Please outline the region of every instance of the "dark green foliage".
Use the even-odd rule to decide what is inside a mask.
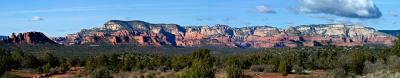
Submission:
[[[16,75],[9,73],[5,73],[1,75],[0,74],[0,78],[23,78]]]
[[[50,63],[45,64],[42,68],[44,73],[49,73],[51,68]]]
[[[226,72],[228,78],[240,78],[244,75],[243,74],[240,64],[241,65],[237,59],[233,58],[228,58],[225,68],[225,72]]]
[[[153,73],[148,73],[145,78],[156,78],[156,75]]]
[[[242,70],[249,69],[260,72],[279,72],[285,75],[290,74],[306,74],[304,70],[329,70],[333,74],[341,75],[339,77],[362,75],[365,68],[365,63],[369,62],[373,63],[380,60],[383,60],[386,67],[392,69],[400,69],[398,65],[400,63],[394,58],[390,58],[388,57],[397,54],[396,47],[400,45],[395,46],[391,49],[387,49],[386,47],[378,46],[348,47],[337,47],[333,46],[315,47],[280,48],[265,49],[259,52],[231,54],[227,55],[222,55],[208,49],[200,49],[193,52],[188,52],[178,55],[172,55],[160,53],[155,54],[151,53],[147,53],[142,49],[138,49],[143,52],[136,52],[124,53],[131,50],[123,50],[119,49],[108,54],[106,49],[111,49],[114,47],[99,46],[101,47],[88,47],[76,49],[71,47],[67,48],[58,46],[50,46],[53,47],[57,47],[67,51],[75,51],[79,52],[85,49],[98,51],[97,48],[106,51],[104,52],[96,52],[85,54],[77,54],[80,55],[88,55],[84,57],[72,57],[56,55],[59,52],[52,52],[46,51],[32,54],[27,50],[4,51],[0,49],[0,66],[1,72],[7,71],[11,69],[36,69],[41,72],[48,72],[47,69],[59,69],[64,72],[74,66],[84,66],[88,73],[105,73],[103,72],[99,72],[100,67],[108,71],[107,73],[113,73],[121,71],[132,71],[155,70],[168,71],[173,69],[176,71],[183,71],[177,75],[184,78],[210,78],[214,77],[214,69],[223,68],[230,78],[244,77],[243,76]],[[73,53],[68,55],[74,55]]]
[[[213,78],[214,76],[214,70],[212,68],[212,59],[210,54],[210,50],[206,49],[200,49],[196,51],[191,55],[192,62],[191,66],[178,75],[179,78]]]
[[[286,75],[290,73],[291,69],[291,67],[289,66],[287,61],[281,61],[279,65],[278,72],[279,72],[286,76]]]
[[[200,49],[192,53],[191,58],[193,60],[201,61],[205,60],[205,61],[210,59],[211,55],[210,57],[210,50],[206,49]]]
[[[395,55],[400,56],[400,36],[398,36],[398,38],[393,42],[393,46],[391,47],[390,52]]]
[[[68,65],[65,63],[64,63],[60,65],[60,70],[61,72],[65,72],[69,70],[70,69]]]
[[[106,66],[108,61],[106,56],[94,56],[96,57],[91,57],[86,60],[85,69],[85,70],[90,71],[91,71],[97,68],[101,67]]]
[[[36,67],[40,65],[42,63],[39,63],[38,59],[36,57],[29,53],[24,53],[21,51],[17,51],[13,53],[11,54],[13,55],[11,55],[15,64],[16,65],[18,66],[16,67],[22,66],[20,67],[31,68]]]
[[[52,67],[59,66],[59,63],[58,58],[49,53],[41,53],[43,54],[39,55],[39,59],[42,64],[48,64]]]
[[[189,65],[191,60],[189,60],[189,58],[185,56],[176,56],[172,59],[171,63],[171,67],[175,69],[182,69],[188,66]]]
[[[202,61],[194,61],[192,65],[186,70],[183,70],[185,71],[177,76],[180,78],[212,78],[214,77],[214,73],[210,65],[208,64],[206,63],[208,62]]]
[[[98,68],[91,73],[90,77],[93,78],[112,78],[112,72],[111,71],[104,67],[100,67]]]
[[[6,71],[13,67],[13,59],[9,56],[11,55],[10,52],[4,50],[0,50],[0,75]]]
[[[242,70],[239,65],[229,65],[225,68],[226,74],[227,72],[227,77],[230,78],[240,78],[244,75],[243,74]]]

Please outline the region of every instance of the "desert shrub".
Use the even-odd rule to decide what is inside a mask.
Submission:
[[[230,57],[232,58],[228,58],[226,61],[225,66],[225,73],[226,73],[228,78],[241,78],[243,74],[241,67],[241,65],[242,65],[238,59],[239,58]]]
[[[102,68],[95,69],[91,74],[90,77],[93,78],[112,78],[112,72],[108,69],[104,67],[100,67]]]
[[[239,65],[228,65],[225,69],[226,74],[227,72],[227,77],[230,78],[241,78],[243,74],[242,70]]]
[[[365,74],[372,73],[382,70],[386,68],[386,66],[383,60],[377,60],[377,61],[373,63],[374,62],[367,61],[364,63],[365,67],[364,66],[363,73]]]
[[[197,61],[193,63],[191,67],[190,67],[186,70],[185,70],[180,74],[178,74],[178,77],[181,78],[212,78],[214,77],[214,73],[211,66],[205,62],[201,61]]]
[[[0,50],[0,75],[4,72],[5,72],[13,67],[13,61],[11,57],[9,56],[11,55],[10,52],[4,50]]]
[[[99,68],[105,66],[106,66],[108,61],[107,62],[107,57],[105,56],[97,56],[95,57],[91,57],[86,60],[85,66],[85,70],[89,71],[89,72],[97,68]]]
[[[175,69],[182,69],[188,66],[189,66],[190,62],[189,58],[185,56],[176,56],[172,59],[171,63],[171,67]]]
[[[390,53],[394,55],[400,56],[400,36],[398,36],[398,37],[393,43],[393,45],[390,49]]]
[[[260,72],[275,72],[275,69],[274,71],[275,67],[276,66],[270,65],[252,65],[250,68],[251,71]]]
[[[142,74],[138,77],[140,78],[144,78],[146,77]]]
[[[49,53],[42,53],[42,54],[38,56],[38,60],[43,64],[48,64],[52,67],[58,66],[59,64],[58,58]]]
[[[185,70],[181,73],[178,73],[178,78],[213,78],[214,76],[214,72],[212,68],[213,65],[212,64],[210,52],[210,50],[206,49],[200,49],[191,54],[191,62],[192,63],[190,67]]]
[[[2,74],[0,77],[1,78],[23,78],[16,75],[9,73],[5,72],[7,73]]]
[[[361,76],[356,76],[356,78],[400,78],[400,73],[398,72],[387,70],[380,70],[382,71],[378,71],[374,73],[368,74]]]
[[[328,75],[332,78],[345,78],[346,76],[346,70],[343,68],[337,68],[329,70],[328,71]]]
[[[44,73],[46,73],[50,72],[51,67],[50,64],[51,63],[49,63],[45,64],[42,68]]]
[[[156,74],[154,73],[150,73],[146,74],[146,77],[144,78],[156,78]]]
[[[61,72],[65,72],[69,70],[70,69],[68,65],[66,64],[61,64],[60,66],[60,70]]]
[[[11,56],[15,62],[15,65],[17,65],[17,67],[32,68],[39,66],[39,64],[41,64],[36,57],[35,58],[32,54],[28,53],[25,53],[21,51],[17,51],[13,53],[12,54]]]
[[[398,56],[392,56],[390,57],[389,57],[388,61],[388,65],[389,69],[399,72],[400,72],[400,57]]]
[[[279,71],[282,75],[286,75],[285,76],[291,72],[292,68],[290,65],[289,66],[287,61],[281,61],[278,68],[278,73]]]

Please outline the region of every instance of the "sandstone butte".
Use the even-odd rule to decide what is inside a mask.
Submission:
[[[27,32],[23,33],[19,33],[17,36],[15,33],[12,33],[12,35],[8,37],[3,40],[0,41],[1,42],[7,43],[22,44],[29,44],[27,45],[36,44],[46,44],[44,43],[52,44],[56,44],[56,42],[55,42],[43,34],[44,33],[38,32]]]
[[[135,20],[131,21],[110,20],[103,25],[102,27],[89,29],[84,29],[79,32],[73,34],[69,34],[65,37],[59,38],[53,38],[53,41],[50,40],[41,33],[35,32],[28,32],[20,35],[16,36],[13,34],[10,39],[3,40],[7,42],[21,42],[21,41],[32,44],[45,42],[54,43],[54,42],[65,45],[76,45],[87,44],[96,45],[105,43],[114,45],[127,44],[146,46],[165,46],[188,47],[213,46],[248,48],[266,48],[283,47],[316,46],[331,45],[340,46],[360,46],[372,44],[386,45],[388,46],[392,45],[392,41],[396,39],[395,37],[378,31],[373,28],[359,25],[329,24],[305,25],[290,27],[286,29],[282,29],[270,26],[258,26],[242,27],[238,28],[225,25],[205,26],[182,26],[175,24],[154,24],[142,21]],[[40,38],[44,36],[46,38]]]

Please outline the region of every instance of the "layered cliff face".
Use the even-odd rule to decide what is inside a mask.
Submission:
[[[391,45],[391,41],[395,38],[392,36],[379,32],[372,28],[356,25],[329,24],[313,25],[305,25],[286,28],[288,29],[281,29],[269,26],[259,26],[236,28],[225,25],[205,26],[187,26],[183,27],[176,24],[153,24],[142,21],[126,21],[113,20],[106,22],[102,28],[85,29],[75,34],[71,34],[66,37],[66,44],[72,45],[77,44],[95,44],[106,43],[115,45],[122,44],[131,44],[159,46],[167,45],[171,46],[186,47],[209,46],[219,46],[251,48],[261,48],[284,47],[311,46],[329,45],[346,46],[359,46],[367,44],[380,44]]]
[[[15,44],[47,44],[45,43],[53,44],[57,44],[42,33],[40,32],[25,32],[23,33],[18,33],[18,35],[17,35],[14,33],[9,37],[1,41],[0,42]]]

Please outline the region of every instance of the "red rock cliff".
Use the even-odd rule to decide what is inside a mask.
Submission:
[[[216,46],[239,47],[261,48],[284,47],[313,46],[329,45],[344,46],[361,46],[367,44],[378,44],[391,45],[392,40],[396,39],[393,36],[379,32],[372,28],[358,25],[327,24],[315,25],[305,25],[286,28],[288,29],[280,29],[269,26],[257,26],[237,28],[226,26],[228,25],[204,26],[187,26],[183,27],[176,24],[153,24],[142,21],[126,21],[113,20],[106,22],[102,28],[96,28],[83,30],[75,34],[67,35],[67,41],[69,45],[78,44],[106,42],[114,45],[123,44],[134,44],[146,46],[148,45],[157,46],[164,46],[162,45],[185,47],[210,46]]]
[[[3,40],[2,42],[9,43],[20,44],[24,43],[25,44],[42,44],[46,43],[53,44],[57,44],[42,33],[40,32],[25,32],[23,33],[19,33],[17,36],[15,33],[11,33],[13,34],[8,38]]]

